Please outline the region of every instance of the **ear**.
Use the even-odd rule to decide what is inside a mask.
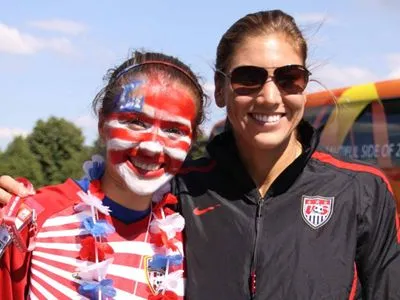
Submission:
[[[214,80],[215,86],[214,95],[215,101],[218,107],[222,108],[223,107],[226,105],[224,95],[224,88],[223,90],[224,81],[218,73],[216,72],[214,75]]]

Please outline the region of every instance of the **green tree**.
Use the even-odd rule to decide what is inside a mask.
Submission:
[[[32,152],[30,151],[29,146],[25,138],[18,136],[9,144],[4,153],[1,154],[0,161],[0,174],[6,174],[15,177],[24,177],[28,179],[37,187],[44,182],[44,178],[40,164],[36,159]]]
[[[208,141],[208,137],[203,132],[199,130],[196,140],[193,144],[191,149],[188,155],[188,159],[190,159],[194,160],[206,155],[206,146]]]
[[[93,145],[90,150],[90,156],[92,156],[94,154],[99,154],[105,156],[106,150],[104,142],[102,141],[100,137],[99,137],[94,141]]]
[[[78,178],[82,176],[82,162],[89,157],[88,148],[84,144],[84,138],[81,130],[72,123],[62,118],[51,117],[46,121],[39,120],[33,130],[27,139],[30,149],[35,156],[41,167],[42,172],[44,176],[44,180],[42,184],[52,184],[59,183],[65,180],[69,177]]]

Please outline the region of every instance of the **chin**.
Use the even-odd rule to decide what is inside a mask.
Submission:
[[[256,150],[263,150],[268,151],[280,149],[285,147],[290,139],[290,133],[286,132],[258,132],[252,135],[245,131],[241,138],[239,142],[246,147],[243,148],[248,148]]]

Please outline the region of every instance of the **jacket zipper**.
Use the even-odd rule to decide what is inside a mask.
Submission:
[[[256,279],[257,273],[256,275],[257,259],[257,249],[259,237],[259,233],[261,229],[262,206],[263,206],[264,201],[261,197],[257,204],[256,218],[255,223],[255,231],[256,229],[255,236],[253,252],[251,267],[250,271],[249,284],[251,299],[255,299],[256,293]]]

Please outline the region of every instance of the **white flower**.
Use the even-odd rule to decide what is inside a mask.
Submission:
[[[106,215],[109,215],[110,210],[108,206],[103,205],[101,200],[95,196],[90,193],[90,191],[89,190],[86,194],[84,191],[80,191],[77,193],[83,202],[78,204],[74,206],[75,211],[82,211],[86,209],[91,207],[95,207],[97,210]]]
[[[184,271],[182,270],[177,270],[177,271],[170,273],[166,276],[160,286],[159,290],[167,290],[174,291],[178,289],[180,287],[181,281],[182,276]]]
[[[183,217],[178,213],[174,213],[165,217],[164,219],[156,219],[156,218],[151,222],[150,227],[150,231],[155,234],[160,233],[160,230],[164,231],[167,235],[168,239],[175,237],[176,233],[182,231],[185,225],[185,221]]]
[[[93,280],[97,281],[105,278],[107,273],[107,270],[109,266],[113,261],[113,257],[98,263],[85,262],[78,266],[76,270],[77,274],[76,274],[80,279],[85,280]]]

